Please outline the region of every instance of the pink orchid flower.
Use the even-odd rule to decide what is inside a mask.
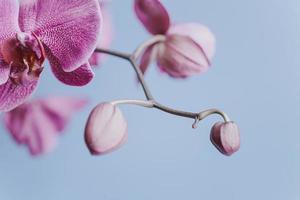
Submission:
[[[43,65],[46,58],[48,59],[54,74],[60,81],[66,84],[76,86],[82,86],[90,82],[94,75],[88,62],[88,60],[96,47],[100,30],[101,18],[101,14],[99,4],[97,0],[71,0],[67,1],[57,0],[0,0],[0,28],[1,26],[0,36],[0,111],[9,111],[21,104],[32,94],[37,85],[39,77],[43,69]]]
[[[9,132],[15,140],[19,144],[27,145],[32,155],[39,155],[50,152],[53,150],[56,145],[58,136],[65,128],[73,114],[84,106],[87,102],[87,100],[68,97],[51,97],[51,98],[35,100],[30,102],[25,103],[11,111],[4,114],[4,122]]]
[[[215,37],[208,28],[200,24],[196,23],[175,24],[171,25],[169,14],[159,0],[135,0],[135,11],[138,18],[149,32],[154,35],[164,35],[166,40],[155,43],[147,48],[141,58],[140,68],[144,74],[153,58],[156,59],[157,64],[161,71],[166,73],[170,76],[176,78],[185,78],[198,73],[202,73],[208,70],[215,52]]]
[[[210,137],[211,141],[218,150],[223,154],[229,156],[239,150],[240,146],[240,135],[238,126],[233,122],[217,122],[212,128]]]
[[[111,44],[114,33],[113,32],[112,19],[110,14],[107,10],[107,3],[110,3],[107,1],[105,1],[101,0],[100,3],[102,14],[103,21],[102,24],[102,28],[100,36],[100,39],[97,45],[97,48],[109,48]],[[104,56],[103,54],[99,53],[93,53],[89,60],[90,65],[93,66],[99,66],[100,63]]]

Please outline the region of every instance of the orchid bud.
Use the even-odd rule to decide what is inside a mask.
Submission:
[[[218,122],[212,127],[210,137],[211,141],[216,148],[223,154],[229,156],[239,150],[240,146],[240,138],[239,129],[237,125],[233,122]]]
[[[187,24],[180,24],[171,26],[167,33],[165,42],[161,43],[157,46],[157,62],[160,69],[165,72],[172,77],[179,78],[185,78],[192,75],[205,72],[208,70],[215,52],[215,38],[208,28],[202,25],[194,23],[189,23]]]
[[[88,148],[93,155],[100,155],[108,153],[120,147],[124,143],[127,138],[127,123],[122,114],[119,108],[111,103],[101,103],[94,108],[90,114],[86,125],[85,132],[85,141]]]

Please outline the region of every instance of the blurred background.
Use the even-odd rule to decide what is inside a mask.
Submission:
[[[152,66],[145,77],[153,93],[159,101],[175,108],[196,111],[213,107],[217,107],[227,112],[240,127],[242,140],[240,151],[230,157],[225,157],[219,153],[209,141],[210,128],[219,118],[214,116],[203,121],[196,130],[191,128],[193,120],[172,116],[155,110],[123,105],[122,110],[129,124],[129,140],[120,150],[106,156],[92,157],[85,146],[83,138],[84,125],[90,110],[99,102],[123,98],[143,98],[142,90],[136,83],[135,75],[128,62],[107,56],[100,68],[96,70],[96,77],[91,84],[83,89],[66,86],[57,81],[48,68],[43,76],[35,97],[43,97],[52,94],[90,97],[90,105],[81,113],[75,116],[65,132],[59,139],[59,145],[53,153],[33,159],[25,147],[16,145],[2,125],[0,133],[0,200],[59,200],[72,199],[131,200],[140,199],[144,200],[165,199],[180,200],[184,199],[235,200],[271,199],[276,200],[295,200],[300,198],[300,139],[298,127],[300,118],[299,104],[300,100],[300,0],[257,0],[247,1],[229,0],[225,1],[213,0],[163,0],[174,22],[198,22],[208,26],[217,37],[217,53],[212,67],[207,73],[184,80],[175,80],[159,73],[156,67]],[[113,16],[115,34],[112,48],[130,53],[137,45],[149,37],[134,15],[132,0],[112,1],[108,8]]]

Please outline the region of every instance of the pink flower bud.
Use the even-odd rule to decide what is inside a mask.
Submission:
[[[183,24],[177,24],[170,27],[165,35],[165,41],[162,41],[148,47],[144,52],[141,58],[141,62],[140,67],[144,74],[153,58],[156,60],[157,64],[161,71],[166,73],[170,76],[174,78],[186,78],[193,75],[206,72],[209,68],[211,64],[212,59],[215,53],[216,40],[212,32],[206,27],[200,24],[194,23],[187,23]]]
[[[239,150],[240,146],[240,136],[238,126],[233,122],[218,122],[212,127],[210,137],[211,141],[218,150],[223,154],[229,156]]]
[[[124,143],[127,138],[127,124],[119,108],[110,103],[101,103],[94,108],[90,114],[86,125],[85,132],[85,141],[88,148],[93,155],[100,155],[108,153],[120,147]]]

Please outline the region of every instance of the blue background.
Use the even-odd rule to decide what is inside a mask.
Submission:
[[[254,0],[250,1],[228,0],[224,1],[216,0],[165,0],[164,2],[170,13],[174,22],[184,22],[195,21],[205,24],[215,33],[217,40],[217,53],[210,71],[202,75],[193,77],[185,81],[172,79],[159,73],[154,65],[145,76],[152,91],[158,100],[172,107],[194,111],[215,107],[225,110],[238,124],[241,130],[242,144],[240,151],[231,157],[225,157],[218,152],[209,141],[210,128],[218,118],[214,116],[202,122],[196,130],[191,129],[192,120],[172,116],[159,111],[131,106],[121,106],[129,125],[129,141],[119,150],[103,157],[92,157],[86,149],[83,139],[84,124],[91,108],[98,102],[124,98],[143,98],[142,89],[136,85],[134,72],[127,62],[110,56],[96,72],[97,76],[90,85],[84,89],[74,88],[61,84],[54,78],[49,69],[43,74],[41,83],[35,96],[41,97],[49,94],[91,96],[91,105],[73,119],[65,134],[60,139],[58,148],[51,154],[33,160],[25,147],[17,146],[5,130],[1,127],[0,138],[0,200],[61,200],[70,199],[75,200],[90,199],[113,200],[194,199],[251,200],[256,199],[295,200],[300,198],[300,147],[299,143],[300,59],[300,0]],[[136,19],[132,9],[132,0],[120,0],[111,2],[110,10],[114,18],[115,34],[113,48],[129,52],[149,36]]]

